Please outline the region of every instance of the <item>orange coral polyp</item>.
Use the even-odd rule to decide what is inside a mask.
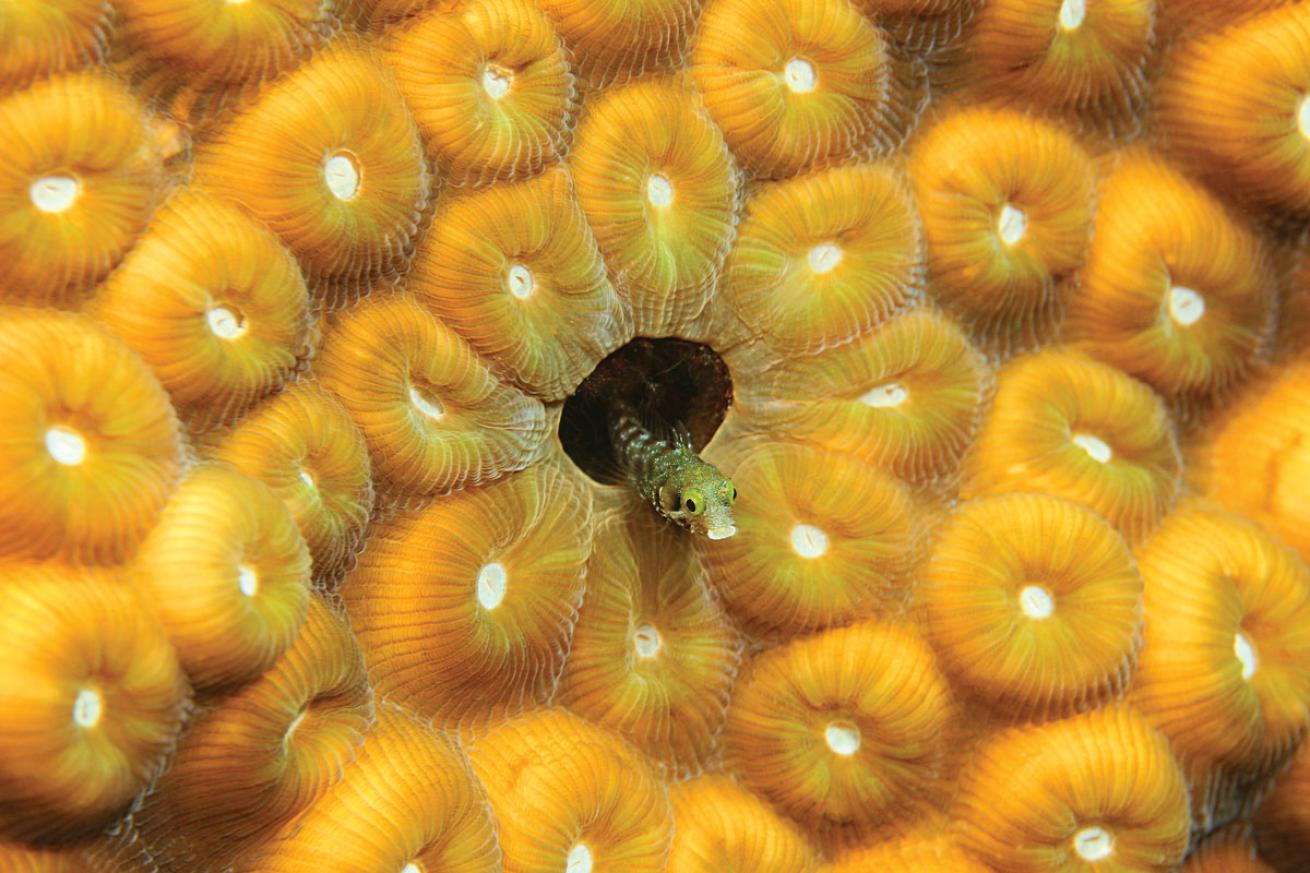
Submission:
[[[1181,463],[1173,427],[1159,398],[1146,386],[1119,371],[1075,351],[1054,347],[1012,360],[1000,373],[993,403],[965,462],[961,496],[966,498],[1015,490],[1041,491],[1083,504],[1106,517],[1132,543],[1146,535],[1172,505],[1180,484]]]
[[[462,752],[450,741],[398,706],[385,702],[377,706],[377,720],[365,738],[356,760],[344,769],[341,780],[301,815],[286,823],[275,837],[237,862],[233,873],[294,873],[305,870],[348,870],[360,873],[392,873],[405,869],[450,871],[454,873],[493,873],[502,869],[495,822],[482,789]]]
[[[161,157],[150,132],[145,111],[129,91],[106,74],[90,72],[52,78],[0,99],[0,152],[6,156],[0,170],[0,282],[0,302],[63,306],[77,305],[88,289],[110,272],[142,232],[163,184]]]
[[[1264,375],[1260,381],[1245,388],[1213,421],[1189,460],[1188,474],[1196,488],[1233,511],[1251,515],[1299,551],[1303,559],[1310,561],[1310,489],[1301,486],[1310,476],[1310,357],[1303,355]]]
[[[1011,95],[1036,106],[1056,110],[1077,110],[1094,120],[1101,110],[1132,111],[1145,95],[1148,56],[1153,44],[1154,4],[1151,0],[1099,0],[1091,3],[1066,0],[1003,0],[983,4],[971,23],[966,45],[970,68],[982,93]]]
[[[555,701],[624,737],[646,755],[675,774],[695,770],[710,758],[714,741],[721,730],[739,660],[739,641],[709,592],[690,543],[640,509],[640,513],[599,524],[586,573],[586,593]]]
[[[341,592],[378,691],[444,727],[478,729],[494,718],[520,711],[525,706],[547,702],[559,678],[582,598],[585,567],[590,545],[590,495],[572,478],[547,462],[491,485],[455,493],[378,525],[357,567],[344,581]]]
[[[549,401],[565,398],[600,361],[630,336],[627,311],[608,280],[604,263],[564,171],[552,171],[534,180],[496,187],[448,203],[437,218],[416,262],[408,284],[415,296],[456,329],[481,354],[516,383]]]
[[[946,681],[938,671],[931,650],[909,629],[890,624],[866,623],[802,638],[758,656],[736,689],[724,737],[727,766],[738,779],[795,819],[824,836],[844,831],[851,839],[866,843],[876,828],[895,819],[909,820],[924,812],[925,796],[937,782],[948,747],[953,708]]]
[[[197,181],[242,205],[274,231],[298,257],[311,279],[365,281],[403,268],[410,255],[422,210],[427,206],[430,182],[416,125],[389,71],[366,49],[347,42],[323,52],[264,91],[252,107],[232,119],[196,157]]]
[[[735,404],[749,427],[781,439],[798,441],[850,455],[915,482],[937,480],[954,473],[976,428],[989,376],[985,361],[952,320],[926,310],[914,310],[897,316],[851,342],[815,355],[783,359],[736,389]]]
[[[612,270],[622,278],[620,288],[632,305],[637,333],[655,336],[682,331],[704,310],[731,240],[738,209],[737,170],[722,136],[708,116],[673,81],[657,80],[609,90],[590,105],[577,131],[570,161],[578,198]]]
[[[58,556],[77,562],[116,563],[128,558],[155,521],[181,473],[183,457],[178,424],[164,391],[146,366],[128,348],[83,316],[49,310],[0,309],[0,556],[42,559]]]
[[[1247,518],[1197,503],[1181,506],[1136,553],[1145,586],[1145,642],[1136,675],[1132,699],[1169,739],[1196,786],[1199,817],[1212,814],[1208,790],[1229,775],[1257,780],[1279,765],[1310,730],[1310,678],[1302,666],[1310,659],[1310,571],[1292,550]]]
[[[580,75],[590,88],[599,88],[611,83],[627,81],[655,71],[672,69],[683,64],[688,37],[695,26],[704,0],[541,0],[540,6],[550,17],[569,49]]]
[[[230,686],[250,680],[270,667],[296,638],[307,609],[311,569],[309,553],[286,507],[266,485],[219,462],[194,466],[180,485],[142,546],[132,567],[133,583],[147,594],[193,685],[201,689]]]
[[[1058,126],[1014,110],[974,106],[946,111],[913,145],[910,170],[927,246],[927,261],[934,296],[982,335],[1000,342],[1031,340],[1046,331],[1061,302],[1063,283],[1082,261],[1092,230],[1094,189],[1092,160],[1073,136]]]
[[[110,0],[69,0],[56,4],[34,0],[7,6],[5,23],[0,24],[0,93],[23,88],[39,78],[72,69],[101,60],[106,52],[114,24],[114,8]]]
[[[1121,157],[1101,186],[1095,232],[1077,294],[1072,299],[1065,324],[1065,338],[1172,397],[1210,399],[1241,379],[1262,347],[1271,326],[1276,298],[1259,238],[1210,194],[1149,152],[1133,152]]]
[[[891,68],[885,35],[848,0],[710,0],[702,14],[691,56],[691,73],[708,109],[740,163],[754,175],[780,179],[849,155],[883,132],[891,96]]]
[[[192,420],[192,427],[222,423],[240,414],[255,400],[280,386],[309,354],[310,318],[307,290],[297,263],[274,236],[235,206],[199,192],[187,191],[167,202],[132,252],[96,294],[89,311],[150,364],[178,408]]]
[[[295,641],[268,671],[195,719],[179,743],[168,770],[152,791],[137,819],[153,850],[174,868],[226,867],[301,811],[309,808],[339,780],[356,755],[373,720],[372,698],[362,657],[346,623],[321,597],[311,596],[305,620]]]
[[[341,401],[366,440],[375,476],[387,491],[408,495],[425,495],[486,482],[525,467],[542,456],[546,436],[545,410],[540,402],[499,381],[455,333],[408,296],[368,301],[343,314],[326,336],[316,370],[324,387]]]
[[[79,570],[61,565],[0,565],[0,711],[0,839],[53,841],[100,832],[121,816],[157,774],[180,728],[188,690],[174,651],[147,607],[120,579],[106,571]]]
[[[1310,117],[1305,100],[1310,80],[1310,7],[1289,3],[1281,8],[1251,17],[1231,27],[1175,44],[1156,92],[1160,120],[1172,148],[1223,192],[1269,207],[1304,213],[1310,210],[1310,143],[1307,139]]]
[[[1030,873],[1093,869],[1107,861],[1112,869],[1162,873],[1176,869],[1187,849],[1189,832],[1188,797],[1182,773],[1170,753],[1167,741],[1129,707],[1108,707],[1064,721],[1007,730],[983,743],[961,776],[959,794],[953,812],[953,829],[961,846],[997,870]]]
[[[538,710],[501,724],[471,745],[470,756],[498,820],[506,873],[558,873],[570,866],[580,870],[606,868],[627,873],[664,873],[673,834],[673,818],[664,786],[652,775],[645,760],[618,738],[562,709]]]
[[[849,622],[889,609],[906,591],[910,569],[917,555],[917,510],[907,487],[889,474],[851,458],[808,447],[783,445],[758,446],[731,473],[740,496],[733,509],[738,532],[727,540],[696,542],[711,579],[729,611],[752,630],[790,635]]]
[[[168,65],[177,76],[184,76],[191,87],[220,83],[254,83],[273,78],[300,60],[329,37],[336,26],[332,5],[321,0],[273,0],[259,3],[231,2],[215,3],[204,0],[115,0],[122,19],[124,36],[148,55]]]
[[[762,186],[748,204],[746,216],[724,266],[718,295],[752,333],[759,334],[785,358],[810,353],[843,343],[875,326],[913,299],[922,283],[922,258],[918,217],[906,185],[896,172],[883,165],[858,164],[824,170],[798,178]]]
[[[478,0],[463,5],[456,15],[430,10],[390,38],[386,57],[411,108],[430,155],[450,184],[486,185],[498,180],[520,180],[557,161],[564,151],[576,101],[574,79],[563,47],[545,15],[528,0]]]
[[[815,873],[817,857],[795,824],[782,817],[759,798],[724,775],[708,775],[674,785],[670,791],[675,828],[667,873],[719,873],[726,870],[766,870],[772,873]]]
[[[1068,715],[1103,704],[1124,690],[1141,641],[1142,579],[1121,536],[1096,514],[1074,503],[1042,495],[1016,494],[965,502],[939,532],[933,552],[915,594],[926,613],[929,633],[946,672],[966,692],[1007,719],[1041,719]]]
[[[353,558],[362,544],[374,503],[370,461],[364,439],[341,404],[314,382],[301,382],[251,411],[219,444],[212,456],[267,484],[288,507],[310,550],[316,581],[333,580]]]

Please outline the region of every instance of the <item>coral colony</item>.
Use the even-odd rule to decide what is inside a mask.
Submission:
[[[1250,0],[0,0],[0,872],[156,873],[1306,873],[1310,866],[1310,3]]]

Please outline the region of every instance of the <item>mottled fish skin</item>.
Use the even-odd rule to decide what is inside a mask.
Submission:
[[[693,449],[685,432],[646,423],[633,407],[620,403],[611,408],[609,419],[610,438],[623,474],[643,498],[652,504],[661,515],[684,528],[714,540],[728,538],[737,532],[731,507],[736,498],[736,486],[713,465],[702,460]]]

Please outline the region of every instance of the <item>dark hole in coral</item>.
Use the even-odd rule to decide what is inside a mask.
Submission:
[[[732,400],[732,385],[728,367],[713,350],[702,344],[671,338],[658,339],[636,338],[608,356],[592,372],[565,403],[558,432],[565,452],[590,477],[606,485],[620,482],[614,451],[609,438],[608,415],[613,403],[620,398],[648,410],[667,422],[684,426],[691,435],[694,448],[698,451],[708,443],[723,421]]]

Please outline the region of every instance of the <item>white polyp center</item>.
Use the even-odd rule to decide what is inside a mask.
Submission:
[[[409,398],[412,405],[428,418],[439,419],[444,415],[444,408],[438,400],[427,395],[416,387],[411,386],[409,390]]]
[[[1301,101],[1298,107],[1297,116],[1298,128],[1303,138],[1310,139],[1310,94],[1307,94]]]
[[[1045,619],[1050,617],[1054,610],[1054,602],[1049,592],[1043,587],[1036,585],[1029,585],[1022,589],[1019,596],[1020,607],[1024,614],[1030,618],[1037,619]]]
[[[313,478],[309,472],[302,468],[299,472],[299,477],[305,485],[312,489],[316,487],[316,484]]]
[[[481,84],[488,95],[492,98],[497,100],[505,96],[511,88],[512,78],[510,72],[501,67],[490,64],[483,72],[481,79]]]
[[[839,756],[848,757],[858,751],[860,744],[860,733],[858,727],[848,722],[832,722],[825,728],[824,735],[825,741],[830,750]]]
[[[583,843],[578,843],[571,849],[566,858],[565,873],[591,873],[593,866],[592,854],[588,846]]]
[[[634,634],[634,647],[638,655],[645,659],[653,658],[660,650],[662,643],[658,630],[654,627],[648,624],[639,627]]]
[[[1233,648],[1234,654],[1241,666],[1243,680],[1249,681],[1258,669],[1258,657],[1253,645],[1247,636],[1239,631],[1235,636]]]
[[[1084,21],[1086,13],[1086,0],[1063,0],[1059,11],[1058,20],[1062,29],[1069,31],[1078,29]]]
[[[646,192],[648,201],[657,208],[666,208],[672,204],[674,195],[672,184],[668,178],[660,174],[653,174],[647,179]]]
[[[424,873],[415,862],[409,862],[399,873]]]
[[[1169,291],[1168,307],[1170,316],[1174,322],[1181,326],[1186,327],[1196,323],[1205,313],[1205,305],[1204,298],[1195,290],[1182,286],[1173,286]]]
[[[335,154],[327,159],[324,166],[324,175],[327,186],[333,195],[344,202],[353,199],[358,192],[360,185],[359,170],[354,159],[348,154]]]
[[[817,76],[813,65],[807,60],[800,58],[793,58],[787,62],[784,68],[784,80],[789,89],[795,93],[808,93],[814,90],[817,84]]]
[[[284,741],[288,741],[296,730],[304,720],[306,714],[306,710],[301,710],[290,723],[284,733]]]
[[[84,438],[74,430],[61,426],[53,426],[46,431],[45,440],[46,449],[52,458],[58,463],[69,466],[75,466],[81,464],[85,459],[87,452],[87,446]]]
[[[862,403],[875,408],[889,408],[899,406],[908,399],[908,390],[898,383],[893,382],[874,387],[860,398]]]
[[[1084,860],[1093,862],[1102,860],[1110,856],[1113,852],[1113,838],[1107,830],[1099,826],[1092,826],[1079,830],[1074,837],[1074,849],[1077,855]]]
[[[476,594],[479,605],[488,610],[492,610],[498,607],[504,599],[507,586],[507,574],[503,565],[498,562],[491,562],[482,567],[477,578]]]
[[[506,282],[509,291],[516,299],[527,300],[533,293],[535,285],[533,275],[529,269],[519,264],[514,264],[509,269]]]
[[[252,569],[243,565],[238,567],[238,586],[241,593],[248,597],[253,597],[257,591],[258,587],[257,573]]]
[[[1007,203],[1002,207],[997,220],[997,233],[1005,245],[1012,246],[1018,243],[1024,236],[1026,232],[1026,215],[1019,209]]]
[[[71,207],[80,193],[80,185],[74,177],[62,175],[53,175],[40,178],[29,187],[29,195],[32,202],[40,211],[53,214],[62,213]]]
[[[100,720],[103,707],[101,694],[93,689],[81,689],[74,701],[73,708],[73,720],[77,726],[88,729],[94,727]]]
[[[807,258],[810,269],[817,274],[823,274],[831,271],[839,264],[843,256],[843,252],[837,245],[830,243],[825,243],[813,247],[809,252]]]
[[[807,559],[816,559],[826,553],[829,543],[827,534],[821,529],[815,526],[807,524],[797,524],[792,530],[790,536],[791,545],[796,554]]]
[[[1085,434],[1075,434],[1072,439],[1073,443],[1082,449],[1092,458],[1101,463],[1107,463],[1113,458],[1113,451],[1107,443],[1096,436]]]
[[[237,339],[245,333],[247,328],[244,321],[239,314],[221,306],[210,309],[206,314],[207,323],[212,333],[221,339],[228,340]]]

